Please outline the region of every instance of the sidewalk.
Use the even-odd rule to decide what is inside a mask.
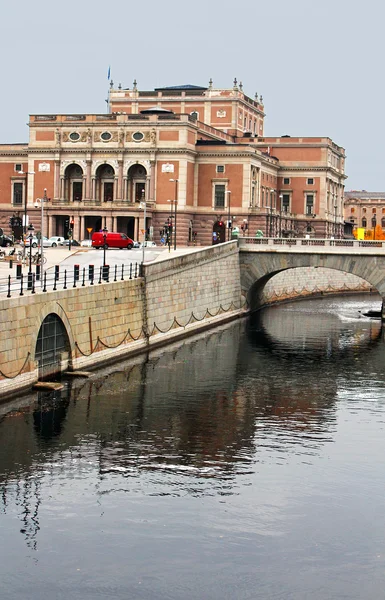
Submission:
[[[88,252],[88,248],[77,247],[71,248],[71,252],[67,247],[59,247],[55,248],[44,248],[44,256],[48,259],[44,266],[44,271],[55,265],[59,264],[70,256],[79,252],[83,253]],[[6,260],[0,261],[0,277],[3,277],[14,272],[19,260],[13,257],[12,270],[10,267],[10,262],[6,255]],[[29,249],[26,252],[26,264],[22,267],[28,270],[29,266]],[[16,254],[21,248],[21,246],[15,246]],[[39,250],[36,248],[32,249],[32,254],[35,254]],[[8,255],[11,248],[6,248],[6,254]]]

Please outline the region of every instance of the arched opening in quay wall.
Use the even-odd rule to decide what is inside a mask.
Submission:
[[[70,352],[70,340],[62,320],[55,313],[51,313],[46,316],[41,325],[37,338],[35,350],[35,359],[38,364],[38,376],[39,380],[52,376],[68,368]]]

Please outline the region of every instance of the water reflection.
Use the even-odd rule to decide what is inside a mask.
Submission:
[[[138,512],[137,499],[176,499],[188,526],[195,521],[195,512],[189,512],[192,500],[199,500],[201,513],[223,527],[222,513],[213,512],[209,501],[236,502],[227,527],[234,528],[249,514],[249,530],[259,535],[282,535],[280,522],[288,499],[295,491],[289,491],[294,474],[291,469],[276,474],[275,469],[294,464],[296,470],[313,464],[336,439],[341,398],[348,398],[358,390],[370,389],[371,397],[384,392],[383,357],[383,340],[380,322],[362,317],[358,311],[366,299],[356,298],[345,300],[312,301],[269,308],[248,322],[238,322],[156,352],[104,369],[86,380],[69,379],[62,393],[31,395],[1,408],[0,429],[1,448],[0,457],[1,518],[6,520],[5,541],[14,545],[13,519],[18,518],[20,531],[29,550],[36,551],[46,522],[55,528],[62,514],[91,514],[87,528],[98,530],[100,520],[113,505],[117,518],[124,520],[128,502]],[[81,534],[81,545],[92,553],[95,537],[75,518],[74,525],[66,524],[77,538]],[[162,511],[165,522],[173,523],[173,515]],[[163,510],[159,502],[153,515]],[[54,561],[54,568],[60,570],[60,564]],[[249,486],[254,495],[251,502]]]

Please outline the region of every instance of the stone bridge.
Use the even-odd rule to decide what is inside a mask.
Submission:
[[[328,268],[355,275],[369,283],[372,288],[376,289],[382,298],[382,318],[385,318],[384,304],[385,296],[385,242],[378,241],[297,239],[291,240],[262,238],[258,240],[249,238],[241,238],[239,242],[241,286],[242,294],[248,299],[250,310],[257,310],[262,304],[263,290],[266,284],[273,276],[286,270],[301,267]]]

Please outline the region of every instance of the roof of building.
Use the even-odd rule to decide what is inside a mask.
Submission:
[[[370,199],[385,199],[385,192],[369,192],[365,190],[352,190],[350,191],[345,191],[344,194],[345,198]]]
[[[205,90],[208,88],[206,87],[198,86],[190,84],[184,84],[186,85],[171,86],[156,88],[154,88],[155,91],[172,90],[191,90],[189,91],[198,90]]]
[[[139,112],[142,114],[174,114],[173,111],[164,108],[158,105],[152,107],[144,109]]]

